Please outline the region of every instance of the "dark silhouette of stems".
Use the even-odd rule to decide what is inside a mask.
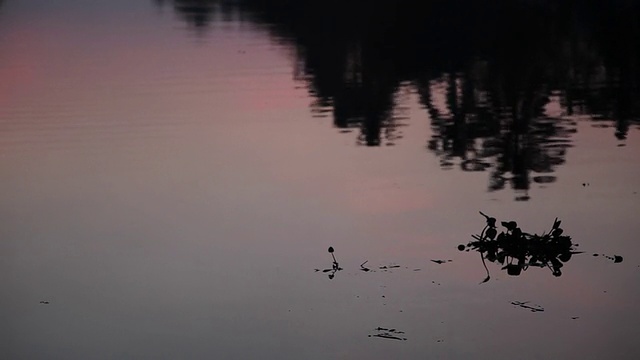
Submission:
[[[480,252],[481,258],[482,263],[486,271],[487,275],[487,276],[480,284],[488,282],[490,279],[490,274],[484,258],[483,252]],[[482,231],[480,237],[480,241],[484,241],[485,240],[484,236],[486,229],[490,226],[486,225],[485,226]],[[488,218],[489,217],[482,213],[480,213],[484,216]]]

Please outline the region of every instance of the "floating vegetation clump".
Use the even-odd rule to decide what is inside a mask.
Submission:
[[[473,235],[474,240],[465,245],[458,245],[459,251],[472,250],[480,252],[482,261],[488,276],[481,283],[490,281],[490,275],[485,260],[503,265],[502,270],[506,270],[508,275],[517,276],[530,267],[548,268],[554,276],[561,276],[563,264],[569,261],[572,255],[582,253],[576,250],[577,245],[572,242],[570,236],[564,235],[561,226],[561,221],[556,218],[549,232],[539,235],[523,232],[515,221],[501,222],[502,227],[506,229],[498,233],[497,220],[480,212],[486,219],[486,224],[480,235]]]

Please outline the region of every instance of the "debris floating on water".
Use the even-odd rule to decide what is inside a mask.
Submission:
[[[431,261],[438,264],[441,264],[449,262],[453,261],[451,260],[434,260],[432,259]]]
[[[384,270],[395,268],[399,268],[401,266],[399,265],[389,265],[387,266],[382,266],[378,268]]]
[[[521,302],[519,301],[512,301],[511,304],[523,308],[530,310],[532,312],[543,312],[544,310],[545,309],[541,306],[536,304],[530,304],[530,301]]]
[[[374,329],[377,333],[368,335],[368,337],[376,337],[388,339],[405,341],[408,339],[406,338],[398,335],[402,335],[406,333],[403,331],[398,330],[394,328],[390,328],[376,327],[378,328]]]
[[[371,271],[371,269],[364,266],[368,261],[368,260],[364,262],[360,265],[360,270],[363,271],[367,272]]]
[[[609,256],[604,254],[600,254],[594,253],[593,256],[596,257],[601,255],[602,256],[608,259],[613,261],[615,263],[619,263],[623,262],[623,257],[619,255],[617,255]]]

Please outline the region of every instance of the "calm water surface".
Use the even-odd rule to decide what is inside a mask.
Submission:
[[[640,268],[637,215],[640,211],[640,64],[636,6],[623,1],[604,7],[580,7],[569,0],[552,6],[543,1],[497,2],[489,8],[433,1],[428,12],[420,12],[401,1],[392,5],[363,7],[360,2],[238,1],[0,1],[0,359],[605,359],[637,359],[640,355],[636,334],[640,321]],[[487,263],[492,280],[479,284],[486,276],[480,255],[455,249],[483,229],[485,221],[478,211],[516,222],[531,234],[548,231],[556,217],[584,254],[574,255],[555,278],[548,269],[531,267],[518,276],[509,276],[499,264]],[[332,268],[331,245],[341,268],[331,280],[322,270]],[[378,338],[379,326],[406,340]],[[520,301],[545,311],[534,312],[511,303]],[[593,253],[625,257],[620,264]]]

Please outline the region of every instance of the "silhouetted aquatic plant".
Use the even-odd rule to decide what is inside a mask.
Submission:
[[[333,260],[334,265],[336,265],[337,267],[338,264],[334,254],[334,248],[330,246],[328,249],[328,251],[331,255]]]
[[[321,272],[328,273],[328,275],[329,279],[333,279],[335,277],[335,273],[344,269],[339,266],[339,264],[336,259],[334,253],[334,248],[330,246],[327,251],[331,254],[333,260],[332,267],[333,268],[321,270],[323,271]],[[316,271],[320,271],[319,269],[315,269]]]
[[[488,276],[481,283],[489,281],[490,275],[485,260],[502,264],[502,269],[507,271],[507,275],[517,276],[532,266],[549,268],[554,276],[561,276],[563,264],[569,261],[574,254],[583,253],[575,250],[578,245],[572,242],[570,236],[564,235],[561,226],[561,221],[556,218],[549,232],[539,235],[523,232],[515,221],[501,222],[502,226],[506,229],[498,234],[497,219],[480,213],[486,220],[486,224],[480,235],[471,235],[475,240],[470,242],[466,245],[458,245],[459,251],[472,250],[480,252],[481,258]]]

